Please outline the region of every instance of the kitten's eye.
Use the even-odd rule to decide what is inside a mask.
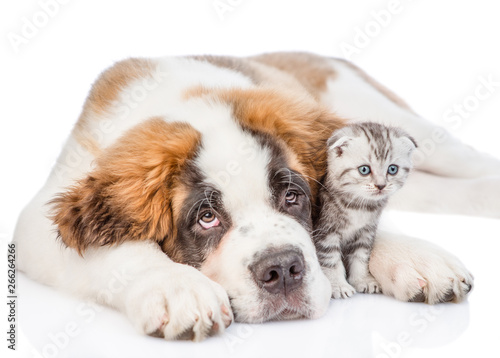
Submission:
[[[213,212],[212,211],[208,211],[204,213],[203,213],[199,221],[197,222],[205,229],[209,229],[213,227],[219,226],[220,222]]]
[[[293,204],[297,201],[298,195],[296,192],[292,191],[287,191],[285,195],[285,200],[287,204]]]
[[[393,175],[397,174],[397,173],[399,169],[400,168],[396,165],[390,165],[388,168],[388,174]]]
[[[371,170],[369,166],[367,165],[363,165],[358,168],[358,170],[360,173],[360,174],[365,176],[371,173]]]

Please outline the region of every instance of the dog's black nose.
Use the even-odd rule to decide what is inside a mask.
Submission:
[[[258,285],[270,293],[275,294],[287,295],[294,290],[300,287],[302,283],[304,272],[304,259],[302,253],[299,253],[294,250],[287,250],[279,252],[268,254],[260,258],[250,266],[250,268]]]

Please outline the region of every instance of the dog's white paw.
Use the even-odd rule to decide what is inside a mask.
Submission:
[[[384,293],[403,301],[424,302],[431,304],[443,302],[461,302],[471,290],[473,286],[473,276],[456,257],[437,246],[421,240],[408,238],[399,239],[390,235],[384,235],[375,242],[370,261],[370,271],[380,284],[381,289]]]
[[[381,292],[379,283],[378,283],[372,275],[368,275],[366,276],[353,279],[349,279],[349,283],[354,287],[357,292],[362,293],[369,293],[367,294],[379,293]]]
[[[175,264],[167,269],[147,272],[140,278],[130,283],[125,304],[127,314],[139,331],[150,335],[164,338],[168,340],[187,340],[200,341],[207,337],[221,332],[234,320],[228,297],[224,289],[194,268],[186,265]]]

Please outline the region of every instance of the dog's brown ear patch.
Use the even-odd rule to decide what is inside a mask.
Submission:
[[[169,237],[173,232],[171,203],[173,190],[177,185],[178,176],[184,165],[195,157],[201,141],[201,134],[188,124],[182,123],[167,123],[160,118],[152,118],[127,132],[115,145],[107,149],[96,161],[97,166],[88,176],[55,197],[50,203],[52,207],[52,218],[58,229],[59,236],[66,245],[76,249],[81,254],[89,247],[115,244],[130,240],[153,240],[159,242]]]

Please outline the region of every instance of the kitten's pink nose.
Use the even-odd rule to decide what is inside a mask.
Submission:
[[[377,184],[375,185],[379,190],[383,190],[386,186],[386,184]]]

